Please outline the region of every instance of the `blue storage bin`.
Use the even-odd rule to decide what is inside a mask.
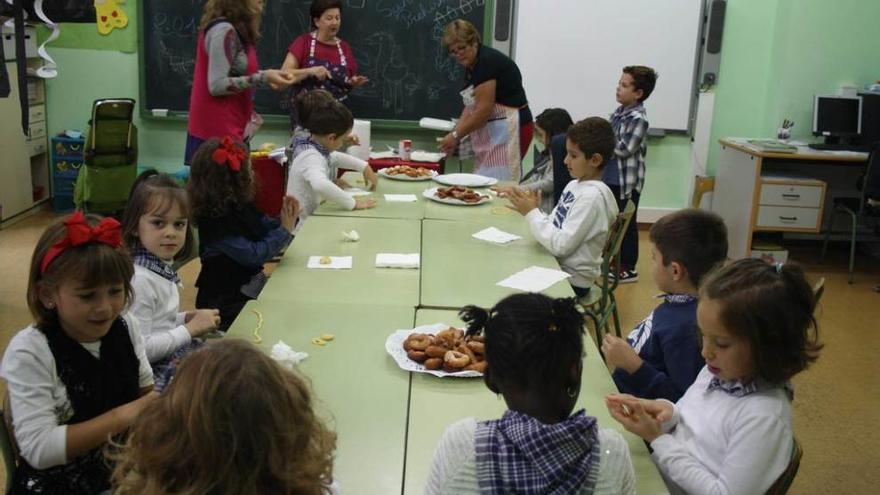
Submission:
[[[69,178],[71,177],[75,178],[78,174],[79,169],[83,164],[82,159],[53,157],[53,174],[57,177],[65,177]]]
[[[55,176],[53,180],[54,184],[53,195],[68,195],[72,196],[74,189],[74,185],[76,181],[76,176],[72,177],[73,178]]]
[[[72,138],[56,136],[52,138],[52,154],[57,157],[64,158],[83,158],[84,142],[83,138],[74,139]]]
[[[69,212],[74,210],[75,206],[72,193],[68,195],[62,194],[56,194],[52,198],[52,207],[55,212]]]

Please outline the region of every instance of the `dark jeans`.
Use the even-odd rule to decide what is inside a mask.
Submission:
[[[575,286],[570,284],[577,298],[580,299],[588,295],[590,291],[591,288],[589,287],[584,288]]]
[[[637,216],[640,193],[634,190],[630,194],[629,198],[633,201],[635,208],[633,216],[626,231],[622,242],[620,255],[618,271],[627,270],[635,270],[638,258],[638,245]],[[616,185],[608,185],[617,200],[619,209],[622,212],[626,204],[626,200],[620,200],[620,186]]]

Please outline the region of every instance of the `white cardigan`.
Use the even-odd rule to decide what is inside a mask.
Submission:
[[[30,326],[15,334],[5,352],[0,367],[0,374],[7,382],[12,412],[14,434],[23,458],[34,468],[43,469],[67,463],[66,452],[66,425],[60,423],[70,420],[74,413],[65,386],[58,375],[55,362],[46,337],[38,328]],[[131,318],[125,317],[135,354],[139,360],[139,386],[143,388],[153,384],[152,370],[144,352],[143,341],[135,322]],[[80,344],[93,355],[99,357],[101,341]]]
[[[785,390],[781,387],[768,388],[743,397],[735,397],[720,390],[706,391],[712,375],[705,366],[693,384],[675,405],[673,418],[663,426],[666,433],[651,442],[654,458],[672,493],[705,494],[758,494],[766,492],[787,467],[793,446],[791,407]]]
[[[479,494],[476,464],[475,437],[477,422],[475,418],[466,418],[447,427],[436,449],[424,493],[428,495],[462,495]],[[598,476],[593,494],[599,495],[635,494],[635,478],[628,446],[619,433],[611,429],[599,428],[600,456],[597,466]]]
[[[297,230],[302,225],[303,221],[315,211],[322,200],[330,200],[349,210],[354,210],[356,203],[354,197],[344,191],[332,181],[330,175],[331,169],[335,167],[355,170],[359,172],[363,171],[368,163],[348,154],[337,152],[331,152],[329,161],[318,151],[314,149],[309,149],[297,155],[290,165],[287,187],[287,194],[295,197],[299,202],[301,209]]]
[[[135,271],[132,281],[133,298],[128,313],[137,322],[144,339],[146,354],[150,362],[154,363],[167,357],[179,348],[189,343],[192,339],[191,335],[184,325],[185,313],[179,312],[179,290],[175,283],[148,269],[139,265],[135,265]]]

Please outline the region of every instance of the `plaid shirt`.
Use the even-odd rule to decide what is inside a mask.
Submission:
[[[611,123],[617,140],[614,152],[618,172],[621,195],[619,199],[627,199],[633,190],[640,193],[644,185],[645,167],[645,159],[647,147],[647,133],[649,126],[645,109],[642,103],[637,103],[629,108],[618,107],[611,117]]]
[[[756,379],[746,382],[739,380],[724,380],[713,375],[707,387],[707,392],[711,392],[715,390],[719,390],[732,396],[739,398],[744,397],[763,390],[774,387],[762,380]],[[793,400],[794,394],[793,385],[787,380],[782,386],[789,400]]]
[[[139,245],[131,253],[134,264],[141,266],[157,274],[179,286],[183,286],[181,280],[177,272],[172,268],[170,264],[163,261],[157,256],[143,247]]]
[[[475,448],[478,480],[481,494],[551,494],[592,493],[598,474],[600,451],[596,418],[588,416],[581,410],[564,421],[556,424],[546,425],[527,415],[508,410],[501,419],[478,423],[475,435]]]

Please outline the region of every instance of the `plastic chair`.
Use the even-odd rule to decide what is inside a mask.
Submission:
[[[19,456],[19,451],[13,433],[12,421],[9,403],[9,395],[7,391],[5,395],[0,413],[0,446],[2,452],[6,474],[6,488],[5,493],[11,493],[12,483],[15,473]]]
[[[626,205],[623,211],[616,217],[611,226],[602,253],[601,274],[597,283],[592,286],[588,294],[578,301],[584,309],[584,317],[592,320],[595,326],[597,345],[601,345],[603,330],[607,330],[609,320],[613,321],[615,333],[619,338],[621,334],[620,322],[614,292],[618,284],[617,277],[609,276],[612,266],[618,266],[618,260],[621,246],[625,232],[634,214],[635,204],[630,200]]]
[[[855,252],[859,225],[863,223],[864,218],[868,216],[880,216],[880,209],[869,204],[869,200],[875,200],[880,198],[880,165],[876,162],[880,161],[880,145],[875,145],[869,156],[863,180],[859,187],[861,193],[859,197],[843,197],[833,198],[832,211],[825,226],[825,236],[820,259],[824,260],[831,234],[831,227],[835,212],[842,212],[849,215],[851,223],[849,264],[848,269],[848,280],[849,284],[853,283]]]
[[[74,190],[74,201],[78,209],[94,213],[113,214],[124,209],[132,185],[137,175],[137,129],[132,122],[135,103],[133,99],[122,98],[97,100],[93,103],[92,114],[87,133],[84,157],[84,165],[80,170]]]
[[[700,208],[701,202],[704,194],[708,192],[714,191],[715,183],[715,177],[697,176],[695,178],[693,195],[691,203],[691,207],[698,209]]]
[[[785,495],[788,491],[794,480],[799,469],[799,465],[803,454],[801,447],[795,438],[793,444],[790,461],[786,469],[774,483],[765,493],[765,495]]]

